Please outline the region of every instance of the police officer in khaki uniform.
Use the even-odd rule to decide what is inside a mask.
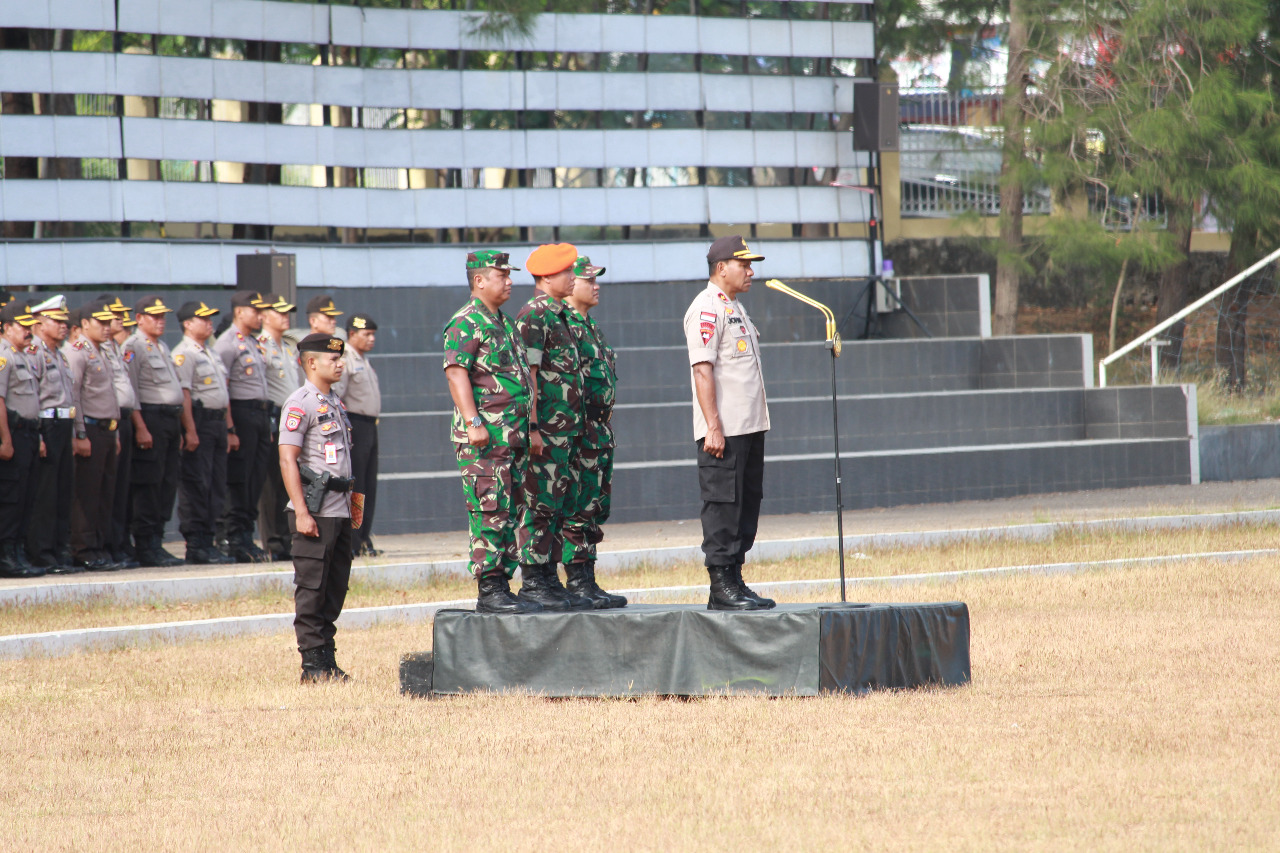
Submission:
[[[112,561],[124,568],[137,568],[139,564],[130,556],[132,549],[129,543],[129,499],[134,435],[132,415],[137,406],[136,392],[132,385],[123,357],[121,346],[127,335],[124,322],[129,312],[119,297],[111,294],[102,294],[97,299],[107,303],[114,316],[109,337],[98,349],[112,366],[117,400],[121,410],[117,431],[119,450],[116,467],[116,482],[111,526],[108,534],[107,549]]]
[[[336,664],[334,639],[336,622],[345,600],[350,575],[352,527],[359,527],[362,501],[352,499],[351,428],[339,399],[331,387],[343,376],[343,340],[329,335],[311,334],[298,344],[307,382],[287,398],[279,427],[279,465],[290,501],[288,505],[295,576],[295,631],[302,660],[301,682],[349,678]]]
[[[711,583],[708,610],[752,610],[772,608],[775,603],[752,592],[742,580],[742,563],[754,542],[763,492],[764,438],[770,426],[760,361],[758,333],[737,296],[749,291],[753,274],[752,263],[765,258],[751,251],[739,235],[717,239],[707,253],[710,281],[689,307],[683,319],[693,386],[693,421],[702,505],[703,549]]]
[[[112,519],[118,451],[118,426],[120,415],[113,368],[101,349],[111,334],[111,325],[116,319],[107,302],[96,300],[81,307],[75,317],[81,333],[75,343],[68,348],[67,359],[70,367],[74,416],[74,483],[70,533],[73,558],[77,566],[90,571],[111,571],[124,567],[111,560],[108,544]]]
[[[294,328],[287,331],[284,336],[296,344],[309,334],[325,334],[338,337],[345,341],[346,335],[344,330],[338,327],[336,319],[345,313],[338,309],[332,297],[326,293],[309,300],[306,306],[306,312],[308,325],[307,329]]]
[[[32,516],[28,531],[27,550],[32,563],[51,573],[72,573],[81,571],[72,561],[70,550],[70,525],[72,482],[72,452],[73,415],[69,366],[61,348],[69,333],[69,315],[65,298],[58,294],[32,307],[32,314],[40,321],[34,329],[34,340],[28,352],[29,362],[39,378],[41,391],[41,436],[44,448],[38,463],[32,499]]]
[[[193,564],[219,564],[235,562],[214,546],[215,527],[223,509],[227,488],[227,459],[230,445],[235,443],[229,407],[226,374],[220,359],[207,344],[213,332],[213,317],[220,312],[202,302],[187,302],[178,309],[177,316],[185,335],[173,350],[172,357],[183,395],[182,423],[184,434],[178,497],[178,513],[180,530],[186,542],[185,562]]]
[[[289,315],[296,307],[279,294],[270,294],[263,298],[270,306],[261,310],[262,332],[257,339],[265,351],[268,398],[272,405],[271,411],[272,447],[278,447],[278,426],[281,409],[285,399],[302,385],[303,380],[296,343],[284,335],[289,329]],[[291,560],[291,536],[288,529],[285,508],[288,498],[285,492],[278,465],[268,464],[259,505],[259,525],[264,547],[273,560]]]
[[[377,323],[366,314],[352,314],[347,323],[346,366],[342,378],[333,388],[345,405],[353,430],[353,468],[357,490],[366,496],[362,526],[353,534],[353,555],[375,557],[382,554],[372,543],[371,530],[375,511],[378,469],[378,421],[381,411],[381,394],[377,375],[367,356],[376,343]]]
[[[227,370],[231,415],[240,446],[229,454],[227,478],[228,498],[223,518],[225,525],[229,555],[240,562],[266,562],[271,558],[254,543],[254,531],[261,494],[272,449],[272,427],[269,421],[271,405],[268,399],[266,352],[256,338],[262,327],[261,310],[268,305],[259,292],[239,291],[232,295],[232,324],[218,338],[213,348]]]
[[[4,484],[0,491],[0,577],[39,577],[46,571],[32,565],[26,557],[25,543],[32,505],[29,499],[40,447],[40,384],[24,353],[31,341],[31,329],[38,321],[31,316],[26,302],[11,301],[0,310],[0,483]]]
[[[161,338],[165,330],[167,314],[172,312],[158,295],[149,295],[135,303],[136,331],[123,345],[123,356],[139,399],[139,407],[133,414],[135,442],[131,472],[131,524],[135,545],[135,557],[142,566],[169,567],[183,564],[163,548],[164,528],[172,512],[178,486],[181,439],[182,390],[173,363],[169,347]]]

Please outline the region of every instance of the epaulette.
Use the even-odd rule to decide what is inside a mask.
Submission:
[[[75,349],[82,350],[86,349],[87,345],[87,341],[83,339],[79,339],[72,344]]]

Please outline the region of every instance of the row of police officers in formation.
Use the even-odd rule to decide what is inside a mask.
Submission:
[[[235,293],[221,330],[214,330],[221,311],[202,302],[187,302],[174,311],[161,296],[148,296],[127,307],[117,295],[102,295],[72,309],[61,294],[31,302],[19,293],[0,309],[0,531],[0,576],[16,577],[182,564],[161,543],[176,500],[187,563],[208,564],[290,559],[292,539],[285,514],[287,495],[276,455],[282,406],[304,384],[297,343],[308,332],[334,335],[342,313],[327,295],[307,304],[308,331],[289,328],[294,306],[278,295],[243,291]],[[335,392],[350,411],[353,474],[367,495],[365,524],[348,545],[353,553],[376,553],[369,535],[376,495],[377,424],[382,402],[376,374],[366,358],[376,341],[376,322],[356,313],[346,320],[346,376]],[[173,312],[182,328],[183,340],[171,349],[162,337]],[[263,548],[254,541],[255,525],[261,526]]]

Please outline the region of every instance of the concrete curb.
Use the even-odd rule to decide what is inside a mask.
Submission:
[[[293,613],[286,613],[18,635],[0,637],[0,659],[64,655],[87,651],[99,651],[153,644],[164,644],[284,632],[292,626]],[[1048,576],[1176,563],[1199,559],[1242,560],[1280,556],[1280,549],[1212,552],[1080,562],[1001,567],[949,572],[846,579],[846,588],[950,583],[965,579],[1023,575]],[[474,599],[361,608],[345,610],[337,622],[342,629],[355,630],[386,624],[413,624],[430,620],[441,609],[473,609]],[[708,588],[701,585],[617,590],[635,603],[674,603],[700,600]],[[806,594],[839,587],[839,579],[753,583],[755,590],[773,595]]]
[[[0,606],[19,606],[102,600],[129,603],[164,601],[191,601],[293,591],[291,569],[219,576],[49,584],[38,582],[0,588]],[[993,527],[845,535],[845,552],[877,548],[927,547],[964,541],[1043,540],[1061,533],[1107,530],[1130,532],[1219,527],[1232,524],[1280,524],[1280,510],[1253,511],[1112,519],[1078,522],[1053,522]],[[352,580],[385,585],[414,586],[440,576],[467,576],[466,560],[402,563],[352,567]],[[703,555],[699,546],[677,547],[601,552],[596,569],[604,575],[643,565],[663,566],[701,560]],[[835,536],[762,541],[755,543],[751,560],[783,559],[833,551]]]

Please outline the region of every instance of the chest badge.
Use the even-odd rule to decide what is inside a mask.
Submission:
[[[746,340],[739,340],[737,343],[737,348],[739,352],[746,352],[748,347]]]

